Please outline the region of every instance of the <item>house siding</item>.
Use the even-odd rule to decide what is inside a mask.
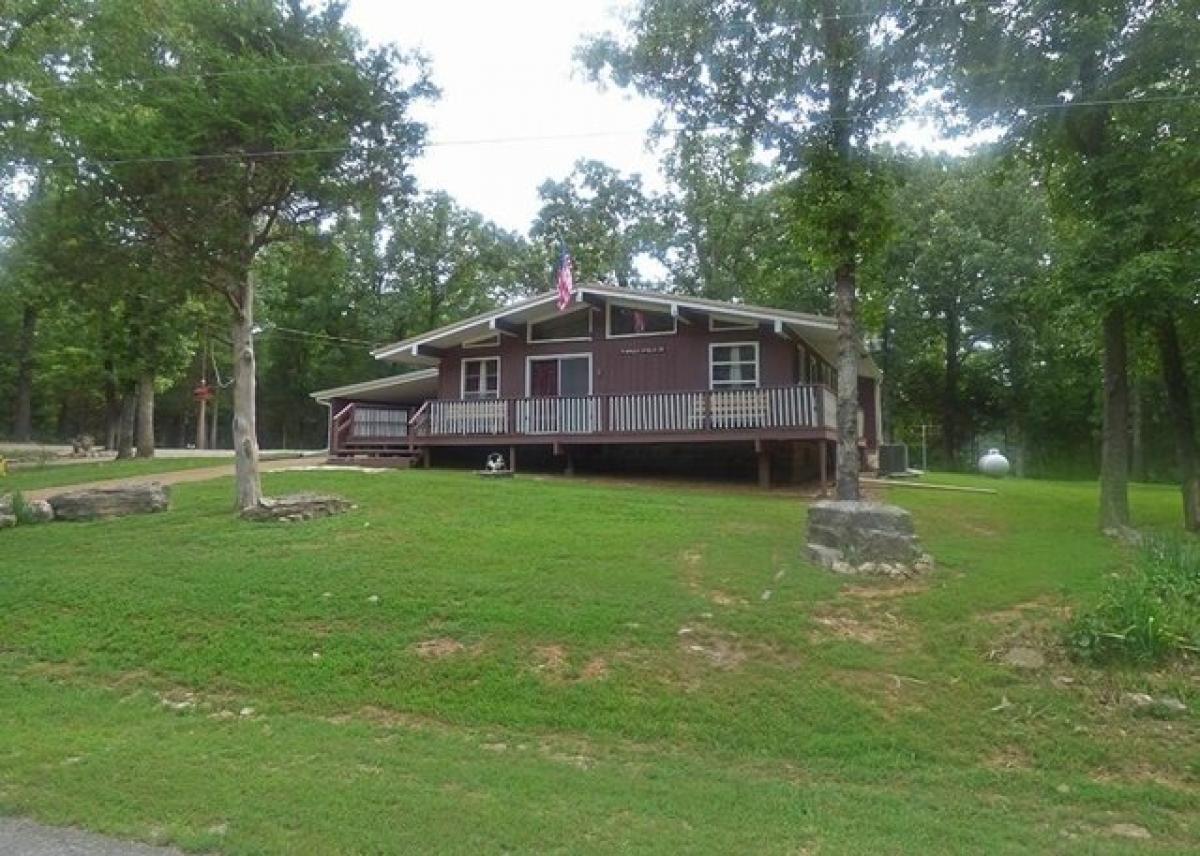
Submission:
[[[755,342],[759,344],[760,384],[764,386],[782,386],[797,383],[797,345],[794,341],[759,330],[710,331],[706,323],[678,324],[677,333],[606,339],[603,310],[593,311],[593,329],[591,340],[551,343],[528,343],[523,337],[501,336],[499,346],[487,348],[449,348],[442,359],[439,380],[439,399],[458,399],[461,394],[461,363],[464,358],[500,356],[500,395],[506,399],[526,396],[526,356],[592,353],[592,392],[596,395],[674,391],[696,391],[709,389],[709,344],[726,342]]]

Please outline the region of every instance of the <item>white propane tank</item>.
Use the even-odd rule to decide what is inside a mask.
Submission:
[[[980,458],[978,462],[978,468],[984,474],[998,478],[1007,475],[1010,469],[1010,464],[1007,458],[997,449],[990,449],[987,453]]]

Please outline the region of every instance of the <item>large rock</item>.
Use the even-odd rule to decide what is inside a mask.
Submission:
[[[304,494],[296,494],[274,498],[264,498],[258,506],[242,510],[241,515],[246,519],[259,522],[268,521],[298,521],[330,516],[348,511],[352,506],[348,500],[334,495]]]
[[[820,501],[809,507],[807,551],[810,561],[838,572],[884,573],[888,575],[908,575],[931,564],[931,560],[920,548],[909,512],[899,507],[864,501]]]
[[[169,493],[165,486],[154,482],[75,490],[51,496],[48,501],[56,519],[67,521],[85,521],[165,511],[169,506]]]
[[[17,526],[17,518],[11,514],[0,513],[0,529],[11,528]]]

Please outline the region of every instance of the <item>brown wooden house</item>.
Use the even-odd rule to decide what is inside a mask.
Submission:
[[[836,326],[830,318],[781,310],[595,284],[577,286],[573,303],[560,312],[553,291],[374,350],[375,357],[409,369],[390,377],[312,393],[315,400],[329,407],[329,447],[331,459],[402,462],[467,459],[479,466],[488,452],[499,451],[515,466],[519,460],[557,459],[569,472],[578,461],[651,462],[674,457],[689,466],[701,461],[756,460],[760,481],[825,479],[835,442]],[[878,369],[864,352],[859,364],[860,446],[870,464],[880,435]]]

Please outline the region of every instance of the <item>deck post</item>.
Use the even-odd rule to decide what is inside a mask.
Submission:
[[[765,444],[756,441],[756,446],[758,477],[758,483],[761,488],[766,489],[770,489],[770,454]]]
[[[508,462],[510,472],[517,473],[517,445],[510,445],[509,450],[509,457]]]
[[[826,491],[827,481],[827,451],[828,445],[826,440],[822,439],[818,441],[818,470],[820,491],[820,495],[824,496]]]
[[[421,464],[423,469],[430,469],[432,465],[432,446],[425,446],[423,449],[423,453],[421,457]]]
[[[562,450],[566,460],[565,464],[564,475],[569,476],[574,476],[575,472],[575,467],[574,458],[571,449],[567,446],[563,446]]]

